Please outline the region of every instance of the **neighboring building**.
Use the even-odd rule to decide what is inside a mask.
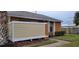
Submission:
[[[71,25],[66,25],[62,26],[62,31],[65,31],[66,34],[79,34],[79,26],[75,26],[75,24],[69,24]]]
[[[61,32],[61,21],[48,16],[43,15],[30,12],[24,11],[8,11],[8,16],[9,30],[9,34],[10,40],[14,42],[17,41],[27,40],[31,39],[31,41],[33,37],[33,39],[38,38],[48,38],[50,36],[55,35],[55,32]],[[30,29],[32,30],[29,30]]]

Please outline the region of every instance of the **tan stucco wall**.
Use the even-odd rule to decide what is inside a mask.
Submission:
[[[21,37],[27,37],[38,36],[42,35],[40,36],[45,35],[45,25],[39,24],[14,24],[14,26],[15,30],[14,28],[15,36],[15,37],[19,38],[18,37],[20,38]]]
[[[15,38],[28,38],[28,37],[45,36],[47,37],[48,36],[48,25],[45,23],[44,25],[43,23],[11,23],[9,25],[10,36],[14,34],[14,36]],[[12,24],[14,27],[12,27]],[[14,33],[13,32],[14,32]],[[13,33],[13,34],[12,33]]]
[[[48,24],[45,24],[45,35],[48,36],[49,35],[48,28]]]
[[[12,28],[12,24],[8,24],[8,29],[9,27],[8,31],[9,29],[9,38],[11,41],[12,37],[13,32],[12,34],[13,29]]]

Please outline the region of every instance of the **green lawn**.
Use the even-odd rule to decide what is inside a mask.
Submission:
[[[32,45],[28,46],[31,47],[37,47],[50,44],[55,43],[58,41],[52,40],[48,39],[50,40],[44,40],[38,43],[36,43]]]
[[[70,41],[71,43],[63,45],[63,46],[68,47],[79,47],[79,35],[77,34],[70,34],[68,35],[67,35],[56,37],[55,38],[62,40]]]
[[[71,42],[71,43],[63,45],[62,47],[79,47],[79,42]]]

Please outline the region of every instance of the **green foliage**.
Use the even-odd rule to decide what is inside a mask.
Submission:
[[[66,33],[63,31],[59,32],[55,32],[55,35],[58,36],[62,36]]]
[[[79,12],[77,12],[75,13],[74,22],[76,25],[77,27],[79,24]]]

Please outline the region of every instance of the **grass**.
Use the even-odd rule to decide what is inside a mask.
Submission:
[[[68,35],[67,35],[56,37],[55,38],[62,40],[68,41],[71,42],[71,43],[63,45],[63,47],[79,47],[79,35],[77,34],[70,34]]]
[[[48,39],[50,40],[45,40],[35,44],[29,46],[32,47],[37,47],[50,44],[55,43],[58,41],[52,40]]]
[[[79,42],[71,42],[71,43],[63,45],[62,47],[79,47]]]
[[[57,37],[54,37],[61,40],[66,40],[71,42],[78,41],[79,41],[79,35],[75,34],[70,34],[66,35]]]

